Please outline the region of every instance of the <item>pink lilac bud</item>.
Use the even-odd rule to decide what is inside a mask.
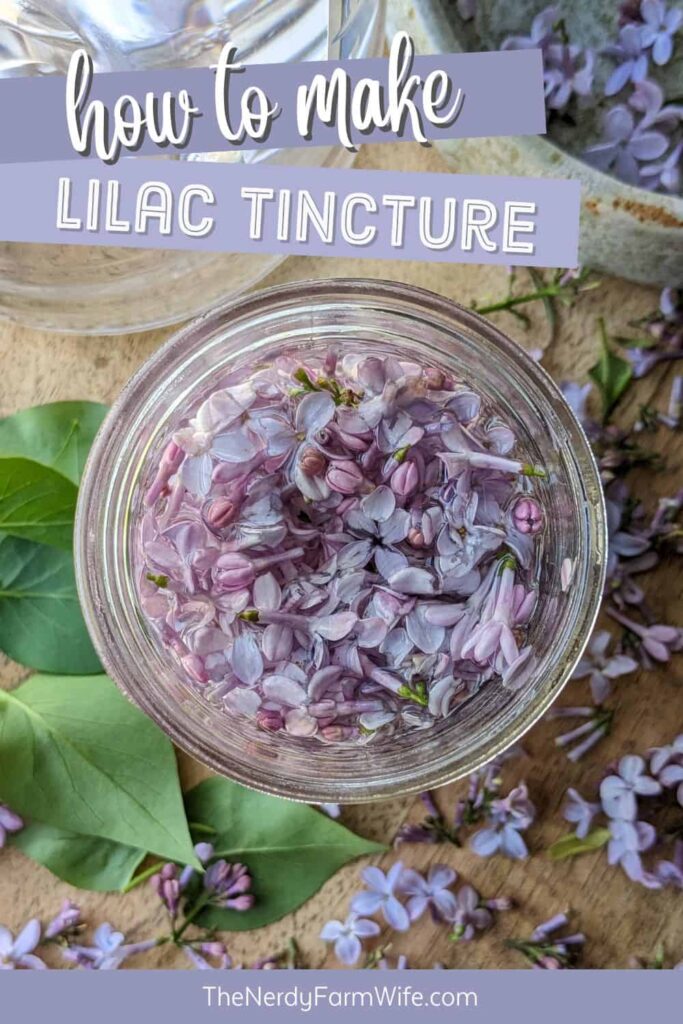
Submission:
[[[396,495],[400,497],[405,497],[412,493],[418,485],[419,479],[419,474],[415,462],[411,460],[401,463],[393,473],[390,480],[390,484],[391,488]]]
[[[236,552],[232,552],[219,557],[212,572],[212,577],[215,589],[219,593],[229,593],[244,590],[252,585],[256,576],[252,561],[245,556]]]
[[[417,528],[411,528],[408,533],[407,540],[410,545],[415,548],[421,548],[425,546],[425,538],[423,532]]]
[[[260,709],[257,713],[256,721],[259,728],[269,732],[276,732],[281,730],[284,726],[283,719],[279,712]]]
[[[218,498],[209,505],[205,513],[205,518],[207,525],[214,529],[218,530],[223,529],[232,523],[238,516],[240,509],[240,505],[227,496],[223,498]]]
[[[327,461],[322,453],[313,447],[305,449],[300,458],[300,466],[302,471],[309,477],[317,477],[322,475],[325,471],[327,465]]]
[[[176,472],[180,466],[185,456],[185,452],[172,440],[167,446],[160,460],[157,474],[145,497],[145,501],[148,506],[152,506],[166,490],[170,479]]]
[[[534,499],[527,498],[523,498],[515,504],[513,511],[513,520],[516,527],[521,533],[534,535],[540,532],[543,526],[543,514],[539,505]]]
[[[341,460],[333,463],[329,468],[326,475],[326,482],[330,488],[338,493],[347,495],[357,493],[361,490],[365,482],[362,472],[356,464],[349,460]]]

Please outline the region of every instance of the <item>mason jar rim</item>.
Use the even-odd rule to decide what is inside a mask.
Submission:
[[[75,545],[77,585],[88,629],[103,664],[121,690],[164,730],[176,745],[207,766],[247,786],[282,797],[309,802],[368,802],[444,785],[474,771],[516,743],[546,711],[567,682],[590,637],[598,614],[606,569],[606,513],[597,466],[585,434],[551,377],[516,344],[480,315],[430,291],[397,282],[350,278],[295,282],[240,296],[176,332],[132,377],[113,406],[94,443],[83,475],[76,517]],[[502,735],[483,739],[476,753],[463,759],[443,757],[431,768],[402,772],[395,781],[306,779],[285,778],[275,765],[260,768],[211,742],[208,723],[183,714],[183,708],[154,700],[144,671],[154,675],[149,662],[145,667],[126,648],[142,629],[123,567],[121,543],[130,527],[130,504],[122,503],[121,493],[131,496],[151,442],[136,445],[142,426],[154,409],[162,416],[164,390],[172,383],[178,388],[173,408],[197,391],[196,364],[215,346],[219,352],[229,331],[235,333],[255,322],[266,325],[306,308],[318,316],[346,308],[345,304],[363,314],[363,308],[428,323],[438,331],[466,332],[494,349],[509,365],[517,365],[526,382],[557,413],[571,446],[577,473],[591,497],[580,594],[575,598],[573,630],[565,645],[569,656],[545,689],[506,728]],[[262,743],[278,744],[277,734]],[[418,747],[421,732],[413,738]]]

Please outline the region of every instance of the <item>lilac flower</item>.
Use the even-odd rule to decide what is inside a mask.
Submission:
[[[58,914],[49,922],[45,929],[44,938],[49,940],[68,935],[75,932],[78,928],[82,921],[81,911],[73,902],[67,899],[63,902],[62,907]]]
[[[15,939],[10,931],[5,926],[0,926],[0,970],[12,970],[17,968],[32,969],[46,969],[46,965],[34,952],[41,940],[41,930],[39,920],[33,919],[27,923]]]
[[[361,873],[361,877],[367,886],[367,890],[356,894],[351,901],[351,910],[355,915],[369,915],[381,911],[387,923],[397,931],[407,931],[410,925],[409,913],[394,893],[399,887],[404,868],[399,860],[389,870],[386,874],[379,868],[375,866],[366,867]]]
[[[629,82],[636,83],[641,81],[646,77],[648,69],[648,58],[642,38],[642,30],[634,24],[628,24],[619,31],[619,40],[617,44],[611,44],[603,48],[602,53],[615,59],[619,62],[607,81],[605,88],[605,96],[613,96],[622,90]]]
[[[0,848],[4,847],[8,833],[15,833],[21,830],[24,826],[24,820],[11,810],[6,805],[0,804]]]
[[[453,928],[450,938],[455,941],[470,941],[474,938],[477,931],[483,931],[490,927],[493,919],[490,909],[483,903],[479,894],[471,885],[462,885],[457,893],[455,911],[451,918]]]
[[[516,49],[540,49],[545,51],[550,44],[559,41],[555,27],[561,17],[559,7],[549,6],[533,18],[529,36],[510,36],[503,40],[500,47],[501,50]]]
[[[662,771],[673,764],[676,765],[683,762],[683,735],[679,735],[673,742],[674,743],[652,750],[650,756],[650,770],[654,776],[659,776]]]
[[[589,677],[593,698],[596,704],[602,704],[610,694],[612,680],[637,670],[639,664],[633,659],[623,654],[613,654],[609,656],[607,652],[612,640],[611,635],[606,631],[598,631],[593,634],[586,653],[579,662],[571,678],[579,679]]]
[[[431,865],[426,880],[421,873],[412,869],[405,869],[400,879],[399,885],[400,891],[409,897],[406,906],[411,922],[416,921],[429,909],[434,921],[451,920],[456,910],[456,901],[450,887],[457,878],[457,873],[452,869],[444,865]]]
[[[640,625],[613,608],[608,608],[608,614],[623,625],[639,639],[643,651],[657,662],[669,662],[672,652],[679,651],[683,645],[683,630],[663,624],[658,624],[647,626]]]
[[[203,880],[204,888],[210,895],[210,902],[216,906],[237,911],[245,911],[251,908],[254,902],[254,897],[249,891],[251,887],[251,878],[246,867],[239,863],[229,863],[223,859],[219,859],[210,865],[204,875]]]
[[[153,948],[157,945],[157,940],[149,940],[137,943],[125,944],[125,938],[122,933],[114,931],[110,923],[103,923],[96,930],[93,937],[94,942],[93,946],[73,945],[63,951],[63,957],[67,960],[76,964],[82,968],[90,970],[107,970],[118,969],[125,960],[132,956]]]
[[[591,94],[593,84],[594,64],[594,54],[589,50],[585,51],[578,46],[556,42],[546,47],[544,77],[546,104],[549,109],[560,111],[566,108],[574,94],[583,99]]]
[[[636,794],[651,796],[661,792],[661,786],[659,782],[645,773],[646,764],[643,758],[636,755],[627,755],[619,761],[617,772],[606,777],[602,782],[600,788],[601,801],[606,814],[611,818],[634,821],[638,812]]]
[[[161,871],[150,878],[150,885],[165,906],[172,920],[176,917],[179,908],[181,888],[178,869],[175,864],[167,863],[162,867]]]
[[[578,838],[583,839],[588,835],[594,817],[601,809],[600,804],[588,802],[574,788],[569,787],[566,794],[567,798],[563,814],[566,820],[576,825],[575,833]]]
[[[647,188],[653,191],[659,190],[673,194],[680,192],[683,181],[682,171],[683,155],[683,140],[675,145],[664,159],[654,163],[643,165],[640,169],[642,184]],[[647,353],[643,354],[647,357]]]
[[[522,461],[515,433],[468,385],[442,370],[389,356],[350,352],[341,360],[335,352],[308,356],[305,367],[286,354],[255,370],[247,383],[230,378],[172,433],[152,480],[150,502],[139,529],[139,587],[142,610],[187,683],[230,713],[251,719],[257,729],[328,743],[370,743],[403,730],[427,728],[494,676],[509,688],[519,688],[534,668],[533,651],[526,639],[537,602],[535,540],[546,520],[533,480],[545,471]],[[155,881],[172,914],[187,872]],[[514,554],[497,559],[507,542]]]
[[[574,967],[586,938],[581,932],[565,936],[556,936],[557,932],[568,924],[568,916],[563,912],[536,926],[529,940],[509,940],[506,944],[522,953],[535,969],[561,969]]]
[[[642,46],[652,47],[652,56],[655,63],[660,66],[667,64],[671,59],[673,52],[673,38],[683,23],[683,11],[676,8],[667,9],[666,4],[661,0],[642,0],[641,13],[644,23],[641,33]]]
[[[362,939],[379,934],[380,926],[374,921],[360,917],[352,912],[343,923],[338,920],[331,920],[324,926],[320,934],[320,938],[327,942],[334,942],[335,955],[344,964],[351,966],[357,962],[362,952]]]
[[[626,183],[636,185],[640,182],[640,165],[661,158],[668,146],[667,139],[661,132],[650,129],[645,117],[638,124],[632,112],[625,105],[618,105],[607,111],[604,120],[602,141],[588,148],[584,154],[585,159],[602,171],[612,171]]]
[[[656,831],[651,824],[641,821],[632,821],[614,818],[609,824],[611,838],[608,844],[608,864],[613,865],[620,865],[631,880],[639,882],[649,888],[660,888],[661,884],[657,877],[644,870],[640,854],[650,848],[656,841]]]
[[[587,706],[554,708],[548,713],[548,717],[552,719],[577,718],[586,720],[582,724],[559,736],[555,740],[555,744],[562,748],[572,747],[566,754],[569,761],[577,762],[603,738],[609,733],[615,712],[601,707],[593,708]]]
[[[526,784],[522,783],[510,792],[506,798],[494,800],[492,804],[489,819],[491,824],[474,835],[470,842],[471,849],[480,856],[486,857],[499,852],[513,859],[525,859],[528,855],[527,845],[520,833],[531,825],[535,817],[535,808],[529,799]]]

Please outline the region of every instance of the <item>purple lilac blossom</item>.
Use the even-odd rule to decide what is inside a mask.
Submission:
[[[524,859],[529,855],[525,841],[520,833],[526,830],[535,820],[535,808],[529,799],[526,784],[522,782],[504,798],[493,800],[488,817],[490,824],[485,828],[474,834],[470,842],[471,849],[480,856],[486,857],[499,852],[513,859]]]
[[[646,77],[648,70],[648,57],[643,43],[641,30],[635,24],[628,24],[620,29],[618,43],[603,47],[602,54],[614,58],[618,63],[605,85],[605,95],[609,97],[614,96],[624,88],[627,84],[640,82]]]
[[[601,804],[588,802],[580,795],[576,789],[569,787],[566,794],[566,801],[563,813],[564,819],[576,825],[575,833],[578,838],[583,839],[588,835],[594,818],[601,808]]]
[[[469,386],[439,369],[379,355],[329,352],[304,364],[284,355],[246,376],[234,372],[172,434],[147,494],[147,510],[139,525],[139,590],[142,609],[189,682],[230,713],[250,717],[262,730],[330,743],[370,743],[379,735],[426,727],[456,712],[461,703],[490,680],[513,690],[523,686],[533,668],[533,651],[523,642],[536,606],[538,567],[546,518],[532,481],[544,471],[526,461],[513,432]]]
[[[478,931],[483,931],[489,928],[493,920],[491,909],[482,901],[478,892],[470,885],[460,886],[456,896],[456,907],[451,919],[453,926],[451,937],[454,941],[471,941]]]
[[[344,922],[332,920],[325,924],[320,934],[320,938],[327,942],[334,942],[335,954],[339,961],[350,967],[358,961],[362,951],[362,939],[378,935],[381,927],[374,921],[360,917],[356,913],[351,913]]]
[[[450,867],[443,865],[431,865],[426,878],[418,871],[411,869],[404,869],[399,884],[400,891],[408,897],[406,908],[411,922],[417,921],[428,908],[434,921],[452,920],[457,908],[455,896],[450,888],[457,878],[457,873]]]
[[[252,880],[247,868],[239,863],[229,863],[222,858],[210,864],[203,877],[203,883],[205,891],[210,894],[210,903],[217,907],[239,911],[245,911],[253,907],[254,897],[250,892]]]
[[[358,916],[370,915],[380,911],[388,925],[398,931],[406,931],[410,926],[410,918],[408,912],[396,895],[396,891],[400,891],[400,884],[404,869],[403,864],[398,860],[386,874],[379,868],[373,865],[362,870],[361,877],[368,889],[356,894],[351,901],[351,911]]]
[[[667,64],[671,59],[673,52],[673,37],[678,31],[683,23],[683,11],[677,8],[670,8],[661,0],[642,0],[641,7],[641,16],[644,22],[641,32],[643,46],[652,48],[652,58],[655,63],[660,66]]]
[[[38,920],[34,919],[27,923],[15,939],[10,931],[5,926],[0,926],[0,970],[13,970],[18,968],[39,970],[46,969],[46,965],[34,952],[41,942],[41,928]]]
[[[132,956],[149,950],[157,945],[157,941],[153,939],[137,943],[126,944],[124,934],[115,931],[109,923],[103,923],[95,930],[92,946],[76,945],[71,945],[63,951],[63,957],[68,961],[77,965],[83,969],[94,970],[107,970],[118,969],[125,960]]]
[[[560,913],[555,915],[535,928],[528,940],[509,940],[508,945],[522,953],[535,969],[562,969],[574,966],[579,956],[582,947],[585,942],[585,936],[581,933],[558,936],[557,932],[568,924],[568,914]]]
[[[82,922],[82,917],[80,909],[71,901],[67,899],[63,902],[62,907],[59,912],[47,925],[44,932],[44,939],[49,940],[66,936],[77,931]]]
[[[665,153],[668,147],[667,137],[661,132],[651,128],[649,121],[644,117],[637,121],[632,111],[626,105],[618,105],[608,110],[605,115],[603,125],[603,140],[585,150],[584,156],[587,161],[602,171],[612,171],[621,179],[629,184],[636,185],[640,183],[641,165],[657,160]]]
[[[596,704],[602,704],[610,694],[612,681],[637,670],[639,665],[634,659],[622,654],[614,653],[609,655],[608,650],[612,642],[612,638],[608,631],[599,630],[593,634],[586,653],[580,660],[573,674],[572,678],[576,679],[589,678],[593,699]]]
[[[616,773],[607,776],[601,783],[600,794],[602,805],[608,817],[634,822],[637,812],[637,795],[653,796],[661,792],[661,784],[654,778],[646,774],[646,764],[642,757],[635,755],[626,755],[619,762]]]
[[[20,831],[24,826],[24,822],[22,818],[5,805],[0,804],[0,849],[4,846],[8,835]]]

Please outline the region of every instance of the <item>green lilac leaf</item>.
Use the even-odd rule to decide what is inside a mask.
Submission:
[[[75,484],[55,470],[25,458],[11,457],[0,457],[0,531],[29,540],[72,551],[73,527],[78,490]]]
[[[549,855],[554,860],[562,860],[584,853],[596,851],[608,843],[612,835],[608,828],[596,828],[582,839],[572,833],[561,838],[549,848]]]
[[[211,778],[201,783],[186,795],[186,807],[189,820],[212,826],[219,832],[212,840],[216,855],[232,862],[242,862],[248,867],[253,879],[254,907],[245,912],[209,908],[198,918],[201,924],[223,930],[242,931],[261,927],[281,918],[303,904],[343,865],[360,856],[382,852],[386,847],[359,837],[314,808],[253,792],[222,778]]]
[[[185,816],[173,748],[162,732],[121,694],[107,676],[36,676],[13,691],[0,691],[0,800],[24,816],[67,831],[99,837],[152,852],[168,859],[198,866]]]
[[[602,320],[600,323],[602,351],[599,360],[589,371],[589,375],[597,387],[600,394],[602,405],[603,420],[606,421],[633,378],[633,371],[630,362],[614,353],[609,343]]]
[[[78,888],[90,891],[111,892],[124,890],[146,855],[144,851],[106,839],[78,834],[40,823],[33,823],[11,837],[11,843],[36,862],[42,865],[62,880]]]
[[[102,672],[99,660],[90,640],[83,618],[76,589],[72,556],[67,552],[21,539],[0,534],[0,649],[11,659],[25,666],[46,672],[80,675]]]
[[[55,470],[75,484],[79,483],[92,442],[108,410],[106,406],[100,403],[81,401],[51,403],[23,410],[0,421],[0,456],[22,457],[41,464]]]

